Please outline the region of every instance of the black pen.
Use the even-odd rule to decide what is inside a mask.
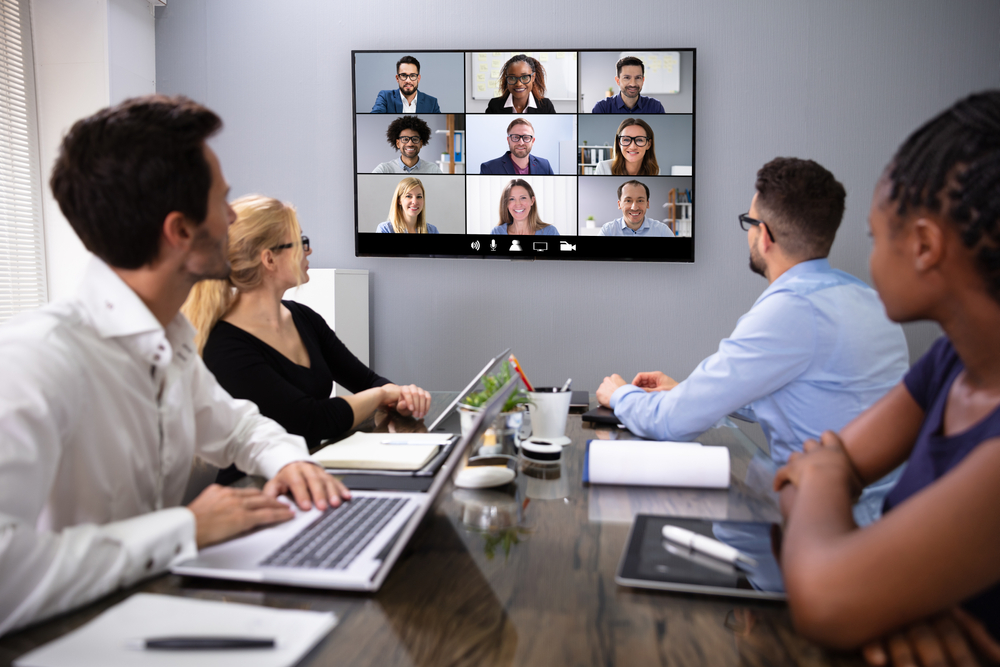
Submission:
[[[217,650],[274,648],[276,641],[272,638],[262,638],[227,636],[170,636],[143,639],[130,643],[131,648],[151,650]]]

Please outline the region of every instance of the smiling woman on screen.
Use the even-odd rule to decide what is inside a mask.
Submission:
[[[491,230],[491,234],[498,235],[559,235],[558,230],[552,225],[543,222],[538,213],[534,192],[530,184],[522,179],[513,179],[507,184],[501,195],[499,208],[500,224]]]
[[[654,136],[652,128],[642,119],[634,118],[625,118],[617,129],[612,159],[599,162],[594,175],[621,175],[640,176],[659,175],[659,169],[655,154]]]
[[[485,113],[548,114],[556,113],[554,106],[550,100],[544,97],[545,89],[545,69],[537,59],[521,54],[511,57],[504,65],[499,74],[498,81],[499,96],[490,100]]]
[[[413,177],[408,177],[401,180],[395,190],[389,213],[389,220],[379,224],[375,232],[379,233],[439,234],[438,228],[426,222],[424,189],[421,181]]]
[[[263,415],[275,420],[289,432],[304,437],[311,450],[324,439],[335,437],[357,426],[381,407],[422,419],[431,401],[428,392],[413,385],[399,387],[370,369],[346,348],[320,315],[304,305],[281,298],[287,290],[308,281],[310,242],[302,233],[293,206],[268,197],[251,195],[232,202],[238,218],[229,228],[228,256],[232,269],[228,280],[203,280],[196,285],[182,309],[197,330],[196,342],[207,366],[230,395],[255,402]],[[334,381],[355,394],[344,397],[331,397]],[[234,470],[220,476],[220,481],[229,481],[241,475]]]

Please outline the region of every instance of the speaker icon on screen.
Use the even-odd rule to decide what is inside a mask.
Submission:
[[[480,249],[480,244],[478,240],[476,240],[470,244],[473,249],[477,251]]]

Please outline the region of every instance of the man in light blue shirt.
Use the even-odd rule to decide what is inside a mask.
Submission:
[[[843,215],[845,192],[833,175],[815,162],[779,157],[760,169],[749,213],[739,216],[741,226],[748,231],[751,270],[767,278],[769,285],[750,310],[740,318],[732,334],[680,384],[662,373],[639,373],[630,385],[617,375],[605,378],[597,393],[600,404],[611,407],[632,433],[659,440],[689,440],[735,410],[759,422],[769,443],[772,460],[781,465],[810,438],[818,439],[823,430],[839,430],[896,385],[908,368],[908,355],[902,328],[888,320],[876,292],[861,281],[830,266],[826,259]],[[898,478],[898,470],[867,488],[855,508],[855,520],[863,526],[879,517],[883,498]]]
[[[649,188],[643,183],[636,180],[630,180],[618,186],[618,206],[622,213],[622,217],[602,225],[600,236],[626,236],[671,237],[676,236],[665,223],[646,217],[649,206]]]

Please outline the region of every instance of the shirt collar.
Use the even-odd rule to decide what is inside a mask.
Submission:
[[[630,110],[625,104],[621,92],[619,92],[614,99],[614,104],[617,109],[626,109],[633,112],[639,112],[642,105],[642,96],[640,95],[636,104],[637,105]]]
[[[780,289],[788,283],[805,274],[810,273],[819,273],[833,271],[826,257],[801,262],[791,267],[787,270],[772,283],[768,287],[761,295],[757,301],[759,301],[768,295]]]
[[[534,97],[529,90],[529,97],[528,102],[526,108],[537,108]],[[512,100],[512,94],[509,94],[506,102],[504,108],[513,108],[514,104]]]
[[[412,167],[407,166],[402,160],[401,156],[399,159],[398,159],[402,169],[407,173],[410,173],[417,170],[420,166],[422,159],[418,157],[417,163]]]
[[[648,216],[644,216],[643,221],[639,229],[634,231],[633,233],[638,234],[645,229],[647,230],[651,227]],[[620,229],[623,231],[626,229],[633,231],[627,224],[623,216],[618,219]]]
[[[118,338],[134,352],[154,366],[163,367],[169,364],[175,351],[179,359],[185,362],[193,357],[195,329],[181,313],[177,314],[165,329],[137,294],[104,262],[94,256],[87,266],[77,294],[78,299],[98,334],[103,338]]]

